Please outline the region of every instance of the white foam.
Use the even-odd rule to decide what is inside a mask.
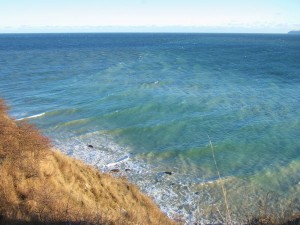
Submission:
[[[129,159],[129,155],[124,157],[123,157],[119,159],[115,162],[109,163],[105,166],[109,167],[111,167],[121,164],[119,163],[123,163]]]
[[[45,115],[45,112],[42,113],[30,116],[17,119],[16,118],[17,121],[27,119],[33,118],[40,117]]]

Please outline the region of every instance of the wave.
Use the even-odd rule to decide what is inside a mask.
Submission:
[[[45,112],[42,113],[30,116],[17,119],[16,120],[18,121],[28,119],[39,117],[46,115],[45,114]]]
[[[106,167],[110,167],[115,166],[124,162],[128,160],[129,160],[129,156],[125,156],[119,159],[114,162],[110,163],[107,164]]]

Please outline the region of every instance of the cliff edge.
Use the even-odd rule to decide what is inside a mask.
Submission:
[[[177,224],[163,214],[150,198],[140,192],[138,188],[121,178],[115,178],[108,174],[104,174],[90,166],[64,155],[58,151],[53,150],[49,140],[45,137],[34,127],[25,122],[18,123],[7,115],[7,107],[1,99],[0,102],[0,206],[0,224],[16,224],[28,222],[35,224],[43,223],[60,224],[101,224]]]

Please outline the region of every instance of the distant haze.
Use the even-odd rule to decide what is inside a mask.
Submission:
[[[263,1],[259,0],[246,1],[230,0],[213,0],[209,1],[199,0],[130,0],[103,0],[99,1],[95,0],[67,0],[61,1],[57,0],[47,1],[29,0],[25,1],[19,0],[1,0],[0,5],[0,32],[87,32],[217,32],[276,33],[286,33],[291,30],[300,30],[300,15],[299,11],[300,5],[300,0],[267,0]]]

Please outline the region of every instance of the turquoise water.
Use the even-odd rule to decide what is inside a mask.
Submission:
[[[250,185],[253,190],[260,188],[267,191],[272,190],[284,195],[294,195],[299,190],[300,172],[300,35],[226,34],[16,34],[2,34],[0,38],[0,95],[12,106],[11,115],[18,119],[26,118],[54,140],[55,145],[67,153],[91,163],[96,163],[100,169],[105,169],[108,162],[113,163],[126,159],[125,165],[132,168],[129,178],[154,197],[164,210],[171,215],[175,213],[184,214],[190,221],[195,220],[195,208],[185,208],[200,204],[196,197],[176,190],[186,186],[194,194],[193,185],[216,181],[217,175],[208,142],[210,137],[214,146],[216,158],[223,179],[234,179],[228,186],[229,192],[239,190]],[[162,192],[170,187],[169,183],[179,185],[172,196]],[[160,178],[160,171],[173,171],[173,175],[166,178]],[[87,149],[86,144],[94,144],[95,150]],[[169,206],[175,198],[177,203],[173,207]],[[139,176],[142,170],[145,182]],[[158,179],[157,186],[152,183]],[[209,197],[214,198],[211,190]],[[100,162],[98,157],[106,159]]]

